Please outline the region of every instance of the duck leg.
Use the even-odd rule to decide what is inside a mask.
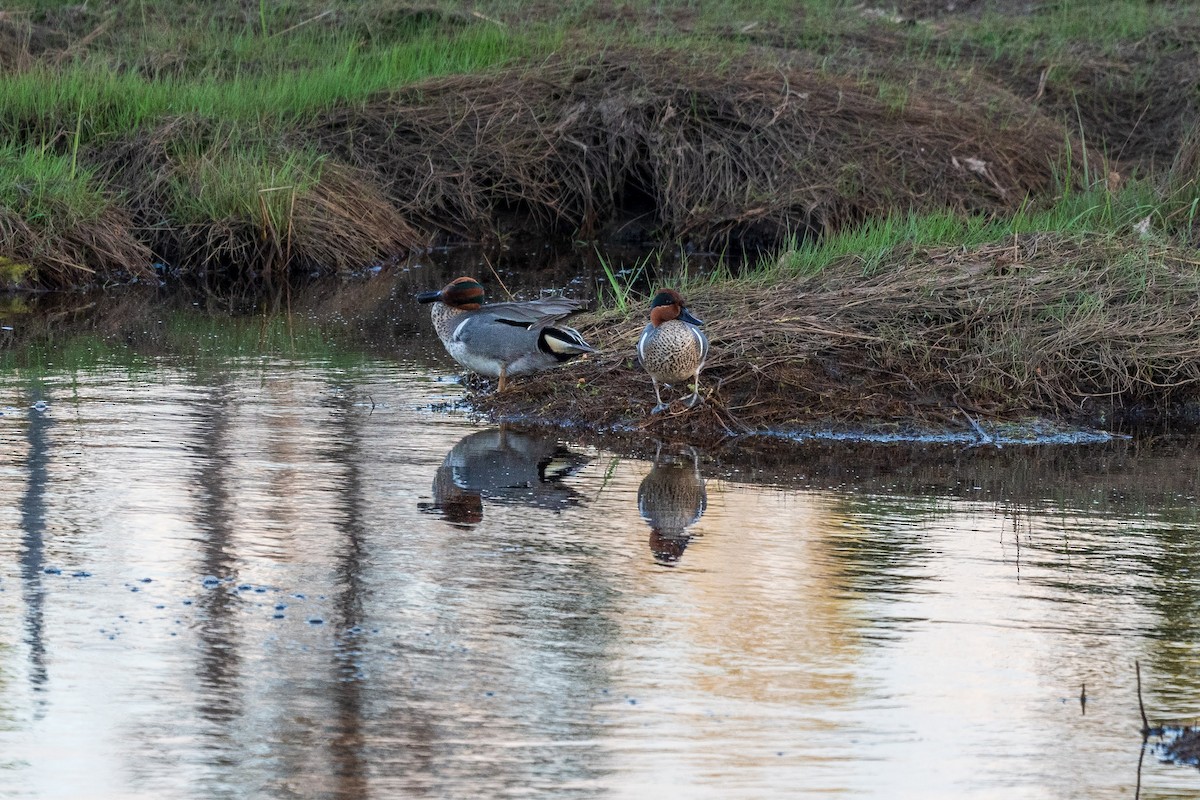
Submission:
[[[507,384],[506,366],[501,366],[498,379],[497,393],[501,393],[505,391]]]
[[[657,379],[652,376],[651,375],[657,401],[657,405],[652,409],[651,414],[657,414],[667,410],[669,408],[669,404],[663,402],[661,396]]]
[[[700,371],[698,369],[694,377],[693,388],[693,392],[682,400],[686,407],[691,408],[697,405],[701,400],[699,393],[699,379]]]

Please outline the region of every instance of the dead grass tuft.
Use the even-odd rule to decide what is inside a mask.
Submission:
[[[181,220],[175,204],[179,199],[177,186],[197,179],[189,172],[191,165],[178,153],[197,149],[198,142],[215,154],[222,149],[213,124],[200,119],[178,118],[112,146],[96,157],[115,184],[127,186],[126,201],[156,254],[181,274],[194,274],[239,280],[310,273],[345,273],[386,257],[422,246],[427,238],[408,223],[368,172],[331,161],[321,165],[319,180],[307,188],[259,186],[259,208],[251,197],[243,214],[197,222]],[[256,212],[267,200],[267,192],[277,196],[269,198],[278,213]]]
[[[14,11],[0,11],[0,73],[16,71],[30,67],[40,57],[49,52],[62,51],[67,45],[67,38],[58,32],[32,22],[27,14]]]
[[[653,397],[649,378],[635,365],[634,344],[645,320],[609,314],[579,321],[577,326],[603,353],[577,365],[528,378],[504,395],[478,397],[479,405],[491,414],[566,421],[597,428],[629,427],[706,441],[729,434],[820,424],[857,424],[892,420],[957,425],[1036,414],[1103,424],[1124,409],[1149,406],[1162,409],[1200,397],[1200,271],[1193,253],[1165,246],[1149,249],[1108,237],[1076,239],[1041,233],[966,251],[955,247],[893,254],[895,263],[868,275],[853,257],[814,276],[737,281],[689,289],[691,306],[703,320],[713,348],[701,385],[711,394],[702,408],[649,418]]]
[[[530,217],[542,232],[598,233],[606,226],[642,214],[641,225],[661,237],[712,243],[749,234],[774,243],[793,233],[830,230],[896,209],[945,209],[990,213],[1015,209],[1026,197],[1044,197],[1055,191],[1055,165],[1065,162],[1069,138],[1064,130],[997,88],[964,101],[925,91],[889,93],[876,84],[811,70],[763,67],[748,61],[718,68],[669,53],[608,53],[581,64],[577,59],[490,75],[441,79],[383,97],[361,109],[343,109],[330,114],[314,135],[347,162],[380,173],[405,217],[419,227],[471,238],[488,237],[498,217],[514,209]]]
[[[122,208],[107,207],[94,216],[70,226],[58,226],[52,236],[11,209],[0,206],[0,241],[3,245],[0,261],[0,289],[12,286],[58,289],[101,284],[109,280],[149,277],[152,273],[150,249],[135,236],[132,222]]]

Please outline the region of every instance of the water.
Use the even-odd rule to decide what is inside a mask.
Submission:
[[[0,798],[364,798],[429,797],[764,798],[832,795],[857,798],[1118,798],[1199,797],[1200,771],[1142,755],[1133,661],[1140,660],[1150,721],[1188,723],[1200,717],[1200,550],[1196,506],[1199,463],[1189,442],[1117,442],[1084,448],[977,448],[807,443],[782,456],[722,460],[669,444],[636,457],[562,438],[493,428],[457,404],[462,390],[406,300],[407,285],[356,290],[357,316],[327,297],[308,317],[234,320],[148,302],[120,323],[81,310],[17,316],[28,327],[45,324],[52,342],[13,344],[0,373]]]

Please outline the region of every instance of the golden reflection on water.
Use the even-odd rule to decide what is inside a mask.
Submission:
[[[0,379],[0,770],[12,797],[394,797],[398,796],[759,797],[834,794],[857,797],[1114,797],[1127,795],[1135,776],[1138,720],[1131,714],[1132,657],[1149,664],[1150,701],[1179,715],[1198,714],[1194,579],[1187,570],[1194,522],[1183,502],[1159,496],[1153,507],[1084,508],[1087,487],[1022,507],[1001,499],[861,486],[766,488],[712,475],[702,453],[665,445],[647,462],[514,429],[487,428],[442,407],[457,391],[409,366],[256,359],[208,373],[165,363],[139,373],[110,369]],[[1163,796],[1198,785],[1193,770],[1151,762],[1143,776],[1143,797]],[[1077,699],[1083,682],[1090,698],[1084,715]]]

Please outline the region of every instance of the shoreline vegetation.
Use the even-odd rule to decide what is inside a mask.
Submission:
[[[17,0],[0,14],[0,291],[65,290],[164,280],[215,291],[275,286],[313,274],[360,278],[369,268],[440,242],[502,243],[523,236],[633,242],[730,253],[734,263],[679,286],[706,322],[713,345],[708,402],[693,414],[641,418],[648,380],[629,364],[645,287],[613,283],[599,310],[576,325],[605,352],[579,366],[534,376],[501,397],[477,396],[479,407],[499,416],[647,430],[702,439],[825,421],[839,426],[889,419],[944,426],[1036,416],[1112,429],[1139,417],[1165,418],[1197,404],[1200,178],[1200,28],[1193,3],[965,2],[902,1],[882,7],[842,2],[645,3],[443,2],[147,3],[141,0],[81,4]]]
[[[1166,420],[1194,427],[1200,395],[1200,261],[1195,250],[1138,234],[1070,233],[1032,228],[985,244],[921,244],[921,235],[906,225],[881,223],[874,249],[860,241],[814,272],[801,267],[812,255],[802,249],[782,255],[776,264],[739,279],[698,279],[682,285],[691,309],[704,320],[712,351],[701,381],[703,405],[651,417],[654,398],[649,379],[637,366],[632,346],[647,318],[644,307],[574,317],[572,323],[599,352],[562,369],[527,377],[502,394],[479,393],[473,401],[494,417],[627,433],[683,438],[710,446],[730,437],[849,432],[914,439],[938,431],[965,431],[978,443],[1064,433],[1066,428],[1044,426],[1046,421],[1119,432]],[[844,249],[836,239],[824,247]]]

